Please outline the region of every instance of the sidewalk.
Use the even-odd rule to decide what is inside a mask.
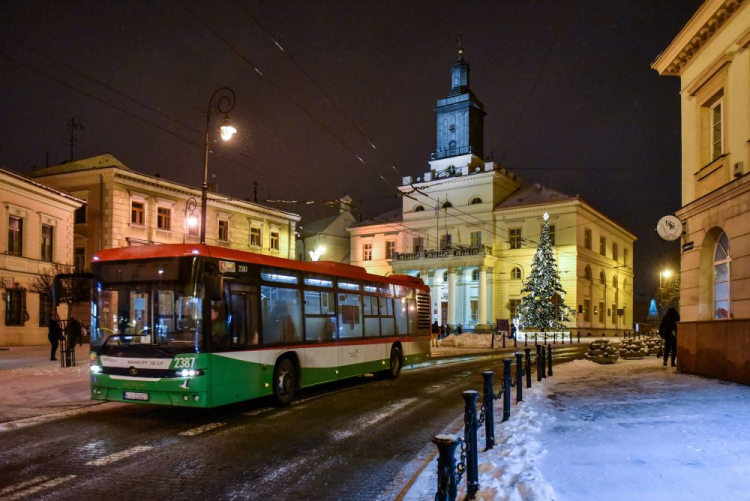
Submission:
[[[524,392],[524,402],[512,405],[510,420],[502,424],[498,418],[500,407],[495,408],[495,433],[497,445],[491,451],[484,451],[484,428],[480,429],[479,478],[480,488],[476,499],[493,500],[564,501],[568,500],[701,499],[724,500],[746,499],[750,484],[746,466],[750,461],[750,387],[679,373],[674,368],[663,367],[659,359],[649,357],[642,360],[620,360],[612,365],[599,365],[582,359],[556,367],[552,377]],[[419,474],[404,497],[404,501],[425,501],[435,499],[437,461],[435,457]],[[465,499],[465,477],[460,488],[459,499]]]
[[[89,350],[87,345],[76,347],[76,367],[61,368],[60,361],[49,361],[50,346],[3,347],[0,351],[0,423],[8,423],[19,420],[61,412],[99,404],[89,399]]]

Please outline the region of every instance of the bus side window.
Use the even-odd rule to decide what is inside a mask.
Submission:
[[[323,342],[333,340],[336,334],[336,322],[334,297],[332,292],[324,292],[304,290],[305,304],[305,323],[306,341]]]
[[[362,337],[363,333],[362,328],[362,309],[361,305],[362,297],[358,294],[344,294],[340,293],[338,296],[339,318],[339,338],[349,338]]]
[[[261,286],[263,331],[262,338],[264,344],[294,343],[302,341],[301,312],[300,290],[266,286]]]
[[[364,301],[365,329],[365,337],[378,337],[380,334],[380,321],[378,309],[379,298],[374,296],[363,296]]]
[[[408,322],[408,300],[405,298],[398,298],[394,300],[396,301],[395,310],[396,323],[398,335],[409,335]]]
[[[378,299],[380,303],[381,327],[381,336],[391,336],[395,335],[395,322],[393,316],[393,299],[382,297]]]

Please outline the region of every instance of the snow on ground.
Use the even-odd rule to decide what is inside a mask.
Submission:
[[[643,360],[621,360],[612,365],[598,365],[588,361],[577,361],[555,367],[554,376],[524,392],[524,402],[512,406],[511,420],[500,424],[501,408],[496,406],[496,434],[498,445],[490,451],[480,453],[480,490],[476,500],[574,500],[695,499],[730,500],[747,499],[750,482],[750,387],[682,374],[661,365],[660,360],[648,358]],[[437,483],[435,458],[423,471],[404,499],[408,501],[433,499]],[[465,478],[458,498],[465,499]],[[484,444],[484,434],[480,429],[480,452]]]
[[[446,347],[467,348],[491,348],[492,344],[492,334],[485,334],[466,333],[458,335],[451,334],[440,340],[440,346]],[[598,339],[607,339],[616,343],[622,342],[620,338],[610,337],[611,338],[597,336],[585,337],[581,336],[581,342],[588,343]],[[502,337],[496,334],[495,339],[495,349],[502,346]],[[529,333],[529,345],[533,344],[533,333]],[[519,347],[524,340],[522,332],[519,336]],[[506,340],[507,346],[513,346],[513,340]],[[556,338],[556,343],[561,343],[559,334]],[[542,338],[540,333],[539,342],[541,343]],[[552,340],[552,336],[550,335],[547,339]],[[577,341],[577,337],[573,336],[574,341]],[[566,341],[569,339],[566,334]]]

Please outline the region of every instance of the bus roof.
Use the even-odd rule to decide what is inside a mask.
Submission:
[[[427,287],[420,278],[403,275],[380,276],[368,273],[363,267],[329,261],[305,262],[233,249],[211,246],[204,244],[168,244],[160,245],[133,246],[101,250],[96,252],[93,258],[95,262],[121,261],[141,259],[162,258],[175,258],[193,256],[201,256],[290,269],[312,273],[326,274],[366,281],[377,281],[412,287],[428,291]]]

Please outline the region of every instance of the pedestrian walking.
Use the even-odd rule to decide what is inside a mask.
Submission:
[[[431,331],[432,335],[432,346],[438,346],[438,344],[440,333],[440,328],[438,325],[437,320],[435,320],[432,325]]]
[[[60,322],[59,316],[55,313],[53,313],[49,321],[48,328],[48,339],[51,345],[51,356],[50,360],[53,361],[57,360],[56,358],[56,354],[60,340],[64,339]]]
[[[664,352],[663,365],[667,366],[668,360],[671,354],[671,366],[675,367],[676,351],[677,345],[676,341],[677,329],[676,323],[681,319],[679,315],[674,308],[670,307],[661,322],[659,329],[659,334],[664,340]]]
[[[440,339],[441,339],[445,338],[446,334],[446,328],[444,324],[443,323],[440,327]]]
[[[458,324],[456,333],[460,335],[461,334],[463,333],[462,325],[460,324]]]

